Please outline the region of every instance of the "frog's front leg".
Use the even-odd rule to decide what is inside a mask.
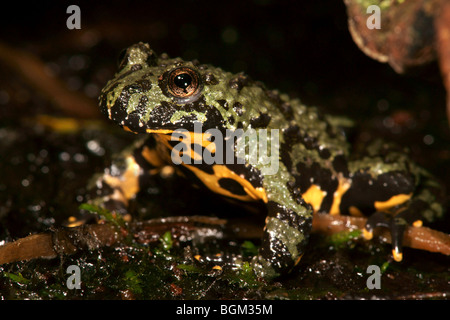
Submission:
[[[253,257],[252,264],[253,268],[257,275],[266,278],[273,278],[287,273],[297,265],[304,253],[305,248],[308,242],[312,224],[312,210],[310,205],[306,204],[303,200],[295,201],[289,196],[286,204],[281,204],[275,200],[271,200],[270,193],[268,203],[267,202],[268,213],[263,233],[262,244],[258,256]]]
[[[152,135],[151,135],[137,141],[130,147],[123,151],[114,158],[110,167],[105,170],[105,172],[97,177],[90,186],[90,192],[91,198],[89,202],[119,214],[127,215],[130,200],[134,198],[139,191],[144,189],[149,183],[152,176],[159,173],[165,162],[159,157],[158,144]]]

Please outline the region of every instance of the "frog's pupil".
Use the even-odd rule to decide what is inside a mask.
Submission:
[[[192,81],[192,77],[188,74],[186,73],[185,73],[177,75],[174,79],[174,84],[178,87],[182,89],[186,89],[187,88],[191,85]]]

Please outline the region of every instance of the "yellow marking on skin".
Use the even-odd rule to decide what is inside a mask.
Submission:
[[[354,206],[350,206],[348,210],[349,210],[350,215],[357,217],[362,217],[364,216],[362,212],[356,207]]]
[[[202,155],[195,152],[191,147],[191,143],[188,144],[184,143],[183,151],[179,152],[180,157],[187,154],[193,161],[202,161]],[[173,147],[170,145],[169,140],[170,142],[173,138],[169,135],[162,134],[158,134],[157,136],[158,140],[164,144],[171,151]],[[180,142],[184,139],[180,138],[178,139]]]
[[[194,143],[198,144],[207,149],[212,153],[215,152],[216,147],[214,142],[209,141],[212,135],[209,133],[185,132],[179,132],[184,135],[187,133],[189,133],[189,139],[185,138],[191,143],[189,144]],[[174,133],[174,130],[164,129],[146,129],[146,133],[157,133],[162,139],[169,141],[173,138],[170,134]],[[177,137],[180,142],[184,139],[180,137]]]
[[[174,175],[175,173],[175,168],[171,166],[167,165],[168,166],[164,166],[161,170],[161,176],[166,179]]]
[[[195,255],[194,258],[198,261],[200,261],[201,257],[201,255]]]
[[[124,126],[121,127],[125,130],[125,131],[134,133],[136,133],[129,128],[129,127],[124,125]]]
[[[306,192],[302,194],[303,199],[314,208],[314,212],[318,212],[320,209],[323,200],[327,193],[326,191],[322,191],[320,187],[314,184],[310,186]]]
[[[414,221],[412,225],[415,227],[422,227],[423,223],[422,220],[417,220],[415,221]]]
[[[144,146],[141,153],[145,160],[152,165],[156,167],[162,167],[164,164],[160,157],[159,156],[158,152],[156,150],[148,148],[147,146]]]
[[[111,196],[112,199],[120,201],[126,203],[123,198],[123,195],[126,200],[130,199],[135,196],[139,189],[139,185],[140,167],[132,156],[128,156],[126,159],[127,166],[125,172],[120,177],[116,177],[109,175],[105,175],[104,178],[105,182],[111,187],[116,190]]]
[[[215,266],[211,269],[218,270],[222,271],[222,267],[217,265]]]
[[[82,220],[77,220],[77,218],[73,216],[70,216],[68,219],[67,227],[77,227],[82,225],[86,222]]]
[[[211,190],[216,193],[244,201],[250,201],[261,200],[267,203],[268,201],[267,195],[263,187],[256,188],[252,186],[250,182],[229,169],[224,165],[213,165],[212,168],[215,174],[209,174],[189,164],[181,163],[184,166],[190,170]],[[247,196],[243,195],[237,195],[223,188],[219,184],[219,180],[222,178],[230,178],[239,183],[247,194]],[[171,150],[173,148],[169,143],[171,136],[162,134],[157,135],[158,140]],[[191,151],[191,157],[195,160],[202,160],[202,157],[193,151],[188,144],[184,150],[185,153]],[[204,146],[211,149],[213,144],[215,149],[215,144],[209,141],[205,141]],[[191,142],[195,137],[196,133],[191,133]],[[209,134],[203,134],[203,137],[208,137]],[[196,139],[200,139],[198,135]],[[197,154],[200,158],[196,158]]]
[[[149,133],[165,134],[169,134],[173,133],[173,130],[165,129],[146,129],[146,132]]]
[[[369,240],[371,240],[373,237],[373,232],[371,231],[369,231],[365,228],[363,228],[362,232],[364,239]]]
[[[265,191],[262,187],[256,188],[252,186],[250,182],[245,179],[229,169],[224,165],[213,165],[212,168],[215,174],[209,174],[193,166],[182,164],[190,170],[211,190],[216,193],[244,201],[248,201],[263,200],[266,204],[268,201],[267,195]],[[227,190],[222,188],[219,184],[219,180],[222,178],[230,178],[234,180],[240,184],[243,188],[247,194],[247,196],[234,194]]]
[[[198,144],[204,147],[212,153],[216,151],[216,146],[214,142],[209,141],[211,134],[209,133],[203,133],[189,132],[190,136],[190,142],[193,143]]]
[[[412,193],[408,194],[402,194],[396,195],[390,198],[389,200],[385,201],[375,201],[374,206],[378,211],[386,211],[386,210],[403,203],[410,199],[412,197]]]
[[[345,193],[350,187],[351,185],[350,180],[342,178],[339,181],[338,187],[334,193],[333,202],[329,213],[332,215],[336,215],[340,214],[340,208],[339,208],[342,198]]]
[[[403,257],[402,253],[397,251],[398,250],[393,249],[392,252],[393,257],[395,261],[400,262],[402,261]]]

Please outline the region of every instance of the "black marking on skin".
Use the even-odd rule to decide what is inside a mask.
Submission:
[[[283,101],[280,96],[276,91],[270,90],[266,90],[265,92],[270,101],[278,108],[284,117],[287,121],[290,121],[294,119],[294,114],[292,106],[288,103]]]
[[[142,79],[137,81],[133,84],[133,85],[138,92],[146,92],[150,90],[152,86],[152,82],[146,79]],[[148,77],[148,73],[146,76]]]
[[[232,164],[226,164],[226,167],[238,175],[245,178],[254,188],[261,188],[263,187],[262,182],[262,178],[260,170],[250,165],[236,164],[237,160],[238,159],[234,158],[234,163]]]
[[[243,188],[242,185],[233,179],[229,178],[222,178],[218,181],[220,186],[220,187],[231,192],[232,193],[236,195],[240,195],[244,196],[248,194],[246,192]]]
[[[296,125],[292,125],[282,131],[283,135],[284,141],[280,146],[280,154],[282,163],[286,166],[287,170],[291,172],[292,170],[292,161],[290,153],[292,149],[292,146],[298,142],[299,140],[299,127]]]
[[[271,236],[268,232],[264,232],[262,241],[262,245],[260,249],[260,254],[272,267],[277,273],[282,273],[293,268],[294,266],[294,261],[291,254],[287,248],[280,239]]]
[[[220,99],[221,100],[216,100],[219,104],[222,107],[226,110],[228,111],[229,107],[228,102],[226,100]]]
[[[250,123],[253,129],[254,128],[266,128],[270,122],[271,120],[271,118],[269,114],[263,113],[260,112],[260,113],[259,117],[250,119]]]
[[[374,201],[387,201],[393,196],[400,194],[408,194],[413,192],[415,188],[415,180],[412,174],[399,171],[393,171],[379,175],[378,178],[373,178],[370,173],[364,172],[356,172],[352,178],[352,184],[348,191],[343,195],[340,206],[341,213],[348,213],[348,208],[351,206],[355,206],[363,213],[369,215],[375,212]]]
[[[330,151],[326,148],[319,148],[319,156],[323,159],[328,159],[331,155]]]
[[[343,155],[338,155],[336,156],[335,156],[332,162],[333,168],[334,168],[336,172],[338,172],[342,173],[345,178],[347,178],[349,177],[349,173],[348,164],[346,157]]]
[[[238,116],[242,116],[243,114],[243,107],[241,103],[239,102],[235,102],[233,105],[233,109],[236,113]]]
[[[237,75],[229,81],[229,87],[232,89],[236,89],[239,93],[242,89],[242,88],[248,85],[252,82],[253,82],[250,77],[242,73],[240,73]]]
[[[210,85],[217,85],[219,82],[212,73],[208,72],[203,75],[203,80],[205,84]]]

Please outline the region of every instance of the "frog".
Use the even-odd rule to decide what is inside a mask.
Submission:
[[[166,54],[156,54],[147,43],[139,42],[124,50],[120,56],[118,71],[102,90],[99,99],[100,110],[107,117],[126,131],[138,135],[137,141],[118,156],[95,181],[97,197],[91,201],[119,214],[126,215],[129,204],[145,186],[145,181],[167,167],[172,168],[183,177],[231,202],[256,208],[266,215],[258,254],[250,258],[250,265],[258,277],[273,279],[290,273],[299,263],[308,245],[314,214],[348,215],[367,217],[363,234],[364,238],[371,239],[376,228],[388,228],[392,238],[392,256],[397,262],[403,259],[402,238],[407,226],[420,227],[423,221],[430,222],[443,215],[443,209],[434,190],[436,182],[432,175],[412,161],[410,156],[403,149],[380,140],[375,140],[356,153],[340,121],[312,106],[306,106],[299,99],[269,88],[242,72],[235,74],[207,64],[170,57]],[[231,144],[231,161],[204,162],[205,154],[214,155],[230,140],[227,134],[211,137],[208,130],[224,133],[262,129],[278,133],[265,138],[276,151],[272,160],[277,162],[276,172],[267,172],[267,164],[237,155],[237,138]],[[175,163],[173,155],[178,150],[188,160]]]

